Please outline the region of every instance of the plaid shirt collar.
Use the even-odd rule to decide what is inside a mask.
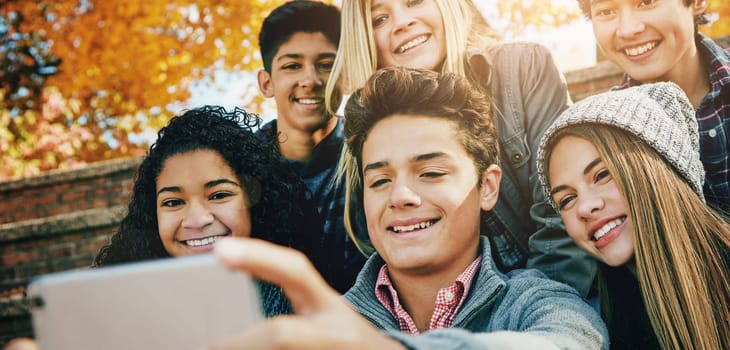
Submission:
[[[481,254],[459,275],[453,284],[438,291],[434,310],[429,325],[429,330],[441,328],[450,328],[453,324],[456,316],[461,306],[467,297],[474,278],[478,271],[482,258]],[[413,320],[400,302],[396,291],[389,277],[387,264],[381,267],[376,283],[375,294],[380,303],[390,312],[397,321],[402,331],[408,334],[420,334]]]
[[[723,87],[730,85],[730,51],[725,50],[713,41],[712,39],[701,34],[697,34],[696,41],[698,44],[698,49],[702,51],[704,57],[709,60],[710,70],[710,74],[711,90],[707,96],[707,98],[714,98],[719,95]]]
[[[730,169],[728,165],[730,161],[730,98],[730,50],[721,47],[710,38],[700,34],[696,34],[695,41],[704,64],[708,66],[710,86],[709,92],[703,99],[696,113],[700,138],[700,147],[701,157],[706,173],[704,192],[707,202],[723,210],[730,210]],[[623,82],[615,89],[621,89],[642,84],[625,74]]]

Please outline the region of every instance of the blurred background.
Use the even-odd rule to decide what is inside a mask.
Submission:
[[[238,106],[257,113],[267,120],[276,117],[272,101],[267,101],[260,95],[255,82],[255,71],[261,67],[256,34],[263,18],[283,1],[265,0],[136,0],[117,1],[85,0],[2,0],[0,7],[0,181],[30,176],[54,169],[78,168],[97,161],[143,155],[159,128],[181,110],[205,104],[218,104],[230,107]],[[473,0],[501,39],[538,41],[551,49],[561,70],[569,72],[596,64],[596,49],[590,24],[581,14],[575,0]],[[727,1],[711,0],[709,12],[715,22],[701,30],[713,37],[730,34],[730,6]],[[327,2],[339,4],[339,0]]]

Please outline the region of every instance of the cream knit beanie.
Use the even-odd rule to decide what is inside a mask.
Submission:
[[[538,175],[547,199],[553,207],[557,208],[550,195],[550,185],[545,172],[547,159],[545,159],[546,147],[552,147],[552,138],[557,131],[569,126],[579,124],[600,124],[609,125],[623,129],[639,137],[666,159],[685,179],[700,197],[704,199],[702,188],[704,181],[704,169],[699,157],[699,144],[698,125],[695,115],[695,111],[684,92],[676,84],[669,82],[646,84],[621,90],[610,91],[592,96],[580,101],[562,113],[548,129],[542,137],[537,155]]]

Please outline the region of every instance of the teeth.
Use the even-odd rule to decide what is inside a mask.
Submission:
[[[625,217],[621,217],[613,220],[607,223],[602,227],[598,230],[596,232],[593,237],[597,242],[600,239],[611,230],[625,221],[626,219]]]
[[[185,241],[183,243],[189,246],[196,247],[208,245],[212,244],[221,238],[223,236],[210,236],[199,240],[193,239]]]
[[[305,98],[300,98],[302,99],[298,99],[298,103],[303,104],[311,105],[315,104],[319,104],[321,101],[321,99]]]
[[[625,49],[625,53],[629,56],[635,56],[640,55],[654,48],[657,44],[656,42],[651,42],[638,47]]]
[[[425,221],[427,222],[423,222],[411,225],[405,226],[393,226],[391,230],[397,233],[408,232],[413,231],[417,229],[423,229],[431,226],[433,222],[429,221]]]
[[[427,35],[422,35],[408,42],[402,46],[397,49],[397,53],[402,53],[410,49],[411,48],[416,46],[426,41],[428,37]]]

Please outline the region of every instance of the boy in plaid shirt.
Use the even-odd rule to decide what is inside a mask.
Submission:
[[[598,45],[605,56],[620,67],[626,74],[619,89],[650,82],[671,81],[680,86],[687,95],[694,106],[700,134],[700,157],[706,172],[704,192],[707,203],[725,211],[730,210],[730,140],[728,136],[730,129],[730,50],[723,49],[712,40],[697,31],[698,25],[707,23],[704,13],[709,0],[655,0],[650,2],[634,0],[577,0],[586,16],[591,19]]]

